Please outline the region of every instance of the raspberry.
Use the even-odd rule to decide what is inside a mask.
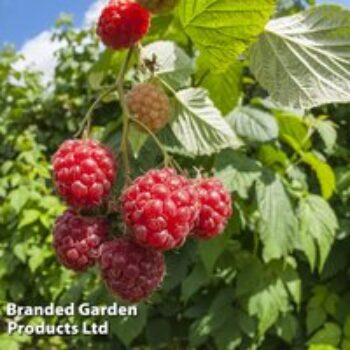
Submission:
[[[227,223],[228,219],[232,214],[232,206],[231,197],[227,190],[226,191],[221,181],[215,178],[211,178],[209,179],[201,179],[197,184],[201,206],[200,213],[197,220],[195,228],[193,233],[197,238],[206,240],[214,237],[223,232]]]
[[[130,111],[137,119],[148,127],[152,131],[156,131],[164,127],[169,121],[171,112],[170,111],[170,102],[168,97],[161,87],[157,85],[149,83],[144,83],[135,86],[127,95],[127,104]]]
[[[105,45],[110,48],[116,50],[131,47],[141,39],[148,31],[150,24],[150,13],[133,0],[111,0],[101,13],[98,24],[97,33]]]
[[[109,290],[126,301],[135,303],[150,296],[159,286],[163,279],[165,271],[164,255],[160,252],[142,247],[128,240],[122,239],[106,242],[103,246],[100,261],[100,266],[103,278]]]
[[[110,150],[103,146],[99,142],[92,140],[68,140],[63,143],[53,157],[54,180],[58,192],[72,207],[89,208],[99,206],[108,195],[113,184],[116,174],[116,163]]]
[[[54,227],[54,236],[53,245],[58,257],[58,260],[67,268],[79,272],[85,271],[88,268],[93,265],[100,254],[101,243],[104,241],[108,234],[108,226],[105,220],[100,217],[84,217],[77,214],[71,210],[67,210],[64,214],[57,218]]]
[[[138,177],[128,189],[123,193],[121,198],[123,215],[125,223],[131,228],[131,234],[136,241],[140,244],[162,250],[169,250],[180,246],[184,243],[186,238],[193,227],[199,212],[199,204],[197,191],[190,181],[184,177],[177,175],[173,169],[167,168],[160,170],[150,170],[145,175]]]
[[[136,0],[136,3],[137,2],[146,9],[153,13],[158,14],[165,13],[170,11],[174,9],[178,2],[178,0]]]

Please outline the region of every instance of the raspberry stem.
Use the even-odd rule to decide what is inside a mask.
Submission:
[[[131,118],[126,101],[124,89],[124,78],[130,61],[134,51],[134,45],[128,51],[127,55],[120,70],[117,82],[117,88],[119,96],[120,102],[123,112],[123,127],[121,145],[121,151],[125,170],[127,182],[130,178],[131,169],[130,166],[128,150],[128,145],[129,123]]]
[[[140,126],[150,135],[162,153],[163,154],[164,162],[165,166],[169,166],[171,164],[171,160],[169,155],[156,135],[152,132],[150,128],[146,126],[143,122],[135,118],[131,118],[131,121]]]
[[[90,107],[87,112],[81,124],[80,128],[76,134],[75,133],[75,137],[79,137],[80,136],[84,133],[88,137],[90,133],[91,125],[91,121],[93,114],[94,111],[104,98],[106,97],[114,91],[116,90],[116,85],[113,85],[100,95],[98,97]]]

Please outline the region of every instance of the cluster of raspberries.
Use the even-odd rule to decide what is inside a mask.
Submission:
[[[221,182],[215,178],[194,180],[178,174],[174,169],[168,168],[149,171],[136,179],[122,193],[119,199],[125,233],[117,238],[113,235],[106,215],[92,215],[97,212],[101,213],[112,196],[112,191],[118,171],[117,162],[111,150],[94,140],[85,139],[81,140],[70,140],[63,143],[52,158],[55,189],[70,208],[55,221],[53,245],[58,259],[62,265],[77,272],[85,271],[97,262],[106,285],[113,294],[128,302],[136,303],[150,296],[161,284],[165,274],[164,251],[181,247],[189,236],[205,240],[212,238],[223,232],[229,218],[232,214],[231,196],[224,188]],[[120,49],[131,47],[145,35],[149,27],[150,13],[161,13],[169,11],[175,7],[177,0],[111,0],[103,10],[98,25],[98,33],[105,45],[113,49]],[[148,132],[162,129],[168,122],[171,114],[169,98],[160,86],[150,83],[143,83],[134,87],[127,95],[127,105],[138,127]]]
[[[57,192],[66,202],[70,208],[55,221],[53,245],[59,261],[67,268],[81,273],[98,262],[105,284],[112,293],[129,302],[137,302],[148,297],[161,285],[165,272],[164,251],[181,247],[189,236],[205,239],[210,239],[222,233],[232,212],[231,197],[219,180],[213,178],[207,179],[190,179],[178,174],[173,168],[154,169],[135,179],[120,195],[120,208],[126,232],[122,237],[114,238],[109,225],[104,215],[94,216],[85,214],[95,212],[98,207],[100,213],[110,198],[117,172],[117,162],[110,150],[95,140],[70,140],[63,143],[53,157],[53,166],[54,180]]]

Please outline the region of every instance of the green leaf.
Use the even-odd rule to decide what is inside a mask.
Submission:
[[[179,91],[176,95],[175,107],[175,118],[171,124],[172,130],[178,140],[185,148],[189,152],[195,155],[209,155],[228,147],[238,148],[241,144],[234,132],[223,118],[218,110],[214,106],[203,89],[195,89],[191,88]]]
[[[109,49],[107,49],[101,53],[99,58],[95,64],[91,67],[88,77],[88,81],[91,88],[97,90],[101,88],[103,81],[107,74],[109,70],[113,70],[114,72],[118,72],[119,68],[121,65],[126,55],[126,51],[116,51]]]
[[[47,250],[38,248],[39,247],[33,246],[28,252],[29,257],[30,255],[29,263],[29,267],[32,272],[34,272],[40,267],[47,257],[51,256],[51,252]]]
[[[335,175],[330,165],[325,162],[321,160],[312,153],[308,152],[306,153],[302,153],[301,157],[303,162],[309,165],[315,172],[317,176],[318,180],[320,184],[322,194],[325,199],[329,199],[332,195],[335,189],[336,185],[336,180]]]
[[[30,197],[30,192],[25,187],[21,187],[17,189],[11,192],[10,191],[9,200],[11,206],[18,214],[25,205],[29,199]]]
[[[301,201],[299,209],[300,225],[300,237],[302,245],[312,268],[315,266],[315,260],[314,251],[308,249],[310,242],[310,237],[313,241],[316,248],[317,246],[318,256],[318,269],[321,271],[332,246],[338,226],[338,222],[334,212],[327,202],[319,196],[314,195],[310,195]]]
[[[275,3],[273,0],[250,0],[249,2],[244,0],[225,0],[221,1],[213,0],[200,0],[194,1],[181,0],[178,9],[178,14],[182,25],[186,33],[201,51],[205,53],[214,67],[224,69],[245,50],[257,37],[263,29],[273,10]]]
[[[266,261],[288,255],[289,252],[293,249],[298,222],[290,200],[282,183],[278,178],[269,173],[264,175],[263,179],[257,181],[256,187],[257,197],[257,205],[261,218],[259,226],[259,234],[264,244],[263,255]]]
[[[268,144],[263,144],[259,149],[258,154],[258,158],[266,167],[270,167],[279,166],[283,168],[287,167],[289,163],[289,159],[286,153],[284,152],[280,149],[272,145]]]
[[[290,146],[297,151],[297,150],[310,148],[311,144],[309,137],[309,130],[302,117],[297,115],[286,112],[280,111],[274,111],[275,118],[277,119],[279,127],[279,138],[284,142]]]
[[[308,344],[323,344],[332,345],[336,347],[337,347],[340,342],[341,338],[341,329],[336,323],[328,322],[326,323],[325,323],[323,328],[316,333],[308,342]]]
[[[1,349],[12,350],[20,350],[21,346],[22,345],[18,342],[16,340],[12,335],[5,334],[1,334],[3,335],[0,335],[0,347]]]
[[[323,6],[313,7],[305,11],[289,17],[284,17],[270,21],[256,44],[252,48],[250,57],[252,70],[258,81],[269,93],[273,99],[282,105],[298,109],[308,109],[324,104],[350,101],[350,11],[338,6],[327,5]]]
[[[335,128],[336,126],[334,123],[328,120],[315,119],[313,123],[313,125],[316,129],[320,135],[326,147],[326,151],[329,152],[333,151],[335,145],[337,140],[337,132]]]
[[[242,153],[229,149],[221,152],[216,158],[214,167],[215,169],[215,174],[224,184],[227,189],[232,192],[236,192],[243,198],[247,198],[249,190],[255,181],[261,176],[262,168],[252,159],[248,158]]]
[[[205,54],[201,54],[197,60],[197,78],[200,82],[201,86],[208,90],[209,96],[211,98],[215,105],[225,117],[230,112],[231,112],[236,105],[242,92],[241,89],[242,82],[243,64],[239,61],[235,61],[229,65],[223,70],[217,71],[210,66],[210,61]]]
[[[190,338],[189,338],[191,346],[196,348],[202,344],[206,342],[207,337],[217,330],[220,330],[228,321],[232,316],[234,310],[232,306],[233,302],[233,290],[229,288],[219,290],[208,311],[204,316],[193,323],[190,329]]]
[[[231,309],[233,310],[227,318],[225,323],[218,329],[214,330],[212,335],[218,350],[231,350],[238,349],[242,342],[242,337],[240,332],[236,314],[235,310]]]
[[[287,314],[282,317],[281,317],[276,326],[276,331],[277,335],[283,339],[290,344],[291,344],[297,333],[298,327],[298,321],[295,316],[294,316],[290,314]]]
[[[135,157],[138,158],[140,152],[142,148],[147,140],[149,136],[147,133],[141,131],[134,125],[132,125],[129,130],[129,135],[128,139],[132,149]]]
[[[301,288],[299,278],[295,270],[293,265],[277,261],[264,266],[258,259],[252,258],[251,262],[238,274],[237,281],[237,287],[236,294],[240,301],[244,303],[248,311],[251,316],[256,316],[258,320],[258,331],[260,336],[264,334],[277,320],[280,314],[286,312],[288,308],[290,296],[294,294],[293,299],[300,299]]]
[[[318,344],[316,345],[310,345],[312,346],[308,347],[308,350],[339,350],[338,348],[331,345],[323,344]],[[346,350],[348,348],[342,348],[342,350]]]
[[[208,273],[212,273],[214,269],[216,263],[218,259],[226,248],[231,236],[232,232],[229,227],[228,227],[223,234],[209,241],[204,241],[199,243],[198,248],[199,253],[202,261]]]
[[[278,125],[274,117],[270,114],[254,108],[250,107],[240,107],[235,110],[230,114],[229,118],[232,125],[237,134],[248,141],[253,142],[265,142],[273,140],[278,137]]]
[[[110,328],[113,334],[114,334],[122,341],[124,345],[129,346],[135,338],[136,338],[140,335],[147,323],[147,306],[140,304],[142,305],[138,305],[138,313],[137,317],[128,316],[128,317],[110,318]]]
[[[186,302],[203,286],[207,284],[210,280],[209,275],[204,266],[202,263],[197,263],[191,273],[185,279],[182,284],[181,295],[181,299]]]
[[[146,330],[147,338],[150,343],[149,345],[154,346],[152,347],[156,348],[164,344],[166,344],[170,342],[172,337],[172,331],[171,324],[168,320],[159,318],[155,318],[157,319],[153,319],[149,322],[147,322],[147,328]]]
[[[171,41],[159,41],[148,45],[142,49],[141,54],[142,59],[151,62],[156,58],[155,62],[155,76],[159,77],[175,89],[178,89],[185,86],[188,86],[190,82],[190,77],[194,70],[194,65],[191,58],[180,48]]]
[[[20,229],[24,227],[32,224],[38,220],[40,218],[41,212],[37,210],[33,209],[27,209],[22,212],[21,219],[20,218],[18,229]]]

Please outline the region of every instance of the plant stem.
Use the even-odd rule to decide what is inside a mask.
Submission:
[[[80,128],[76,134],[75,136],[78,137],[84,132],[84,128],[86,131],[86,135],[84,136],[88,136],[90,132],[91,124],[91,120],[93,113],[96,108],[105,97],[106,97],[114,91],[115,91],[117,86],[113,85],[100,95],[98,97],[90,107],[87,112],[81,124]]]
[[[158,147],[161,151],[163,155],[165,165],[167,166],[170,162],[170,158],[168,154],[164,148],[162,144],[158,138],[153,132],[150,128],[147,127],[144,123],[139,120],[135,118],[131,118],[130,120],[136,124],[137,124],[147,132],[152,138]]]
[[[120,103],[123,111],[123,127],[121,145],[121,151],[127,180],[129,179],[131,171],[129,159],[128,140],[130,118],[130,114],[128,108],[125,97],[124,88],[124,78],[131,58],[135,47],[131,47],[129,50],[121,68],[119,74],[117,81],[117,89],[119,96]]]

